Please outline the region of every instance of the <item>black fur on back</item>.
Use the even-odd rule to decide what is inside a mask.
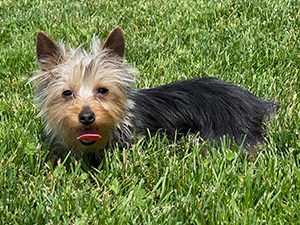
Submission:
[[[194,133],[199,132],[200,136],[205,140],[214,140],[218,141],[225,135],[239,144],[244,140],[244,144],[253,145],[259,142],[263,141],[263,120],[265,116],[273,114],[276,109],[276,103],[274,102],[261,100],[246,90],[213,78],[198,78],[200,79],[189,80],[173,83],[150,89],[137,90],[132,96],[135,106],[133,113],[133,123],[134,129],[137,135],[146,134],[148,129],[152,133],[159,131],[165,132],[171,140],[176,132],[180,136],[189,133]]]

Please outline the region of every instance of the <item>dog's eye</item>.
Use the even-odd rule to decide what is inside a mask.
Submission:
[[[104,88],[98,88],[97,90],[97,94],[100,96],[104,96],[108,93],[108,89]]]
[[[73,96],[73,92],[70,90],[66,90],[62,92],[62,95],[65,97],[72,97]]]

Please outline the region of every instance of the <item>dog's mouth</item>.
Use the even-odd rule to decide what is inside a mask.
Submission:
[[[94,129],[89,128],[85,128],[85,129],[79,131],[76,139],[80,141],[82,145],[92,145],[98,140],[102,138],[102,136],[97,133]]]

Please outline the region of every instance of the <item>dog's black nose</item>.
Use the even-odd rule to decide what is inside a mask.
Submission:
[[[79,120],[82,124],[86,125],[90,125],[91,124],[95,121],[95,115],[92,111],[84,109],[79,115]]]

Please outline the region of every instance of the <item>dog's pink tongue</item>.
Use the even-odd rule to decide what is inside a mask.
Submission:
[[[96,133],[91,130],[85,130],[81,132],[80,131],[79,137],[78,135],[77,140],[93,141],[94,141],[98,140],[102,138],[102,136]]]

